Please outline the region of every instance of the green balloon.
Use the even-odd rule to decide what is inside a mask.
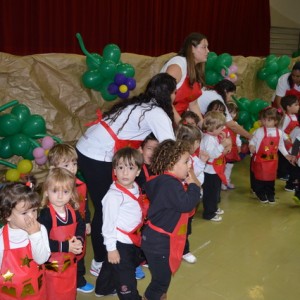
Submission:
[[[31,114],[29,109],[26,105],[22,104],[17,104],[11,111],[11,113],[16,116],[19,121],[19,122],[22,126],[24,122],[28,119]]]
[[[87,56],[86,59],[86,63],[88,67],[89,70],[91,70],[99,68],[101,64],[103,61],[103,60],[102,56],[96,53],[91,53],[91,56]]]
[[[33,155],[33,151],[35,147],[32,143],[31,144],[27,153],[23,154],[22,156],[24,159],[33,160],[35,159]]]
[[[121,64],[120,63],[117,67],[116,73],[120,73],[126,76],[127,77],[134,77],[135,74],[135,70],[132,65],[125,63]]]
[[[277,58],[274,54],[270,54],[270,55],[266,57],[265,61],[265,65],[269,63],[277,60]]]
[[[225,69],[230,67],[232,63],[232,57],[227,53],[222,53],[224,54],[219,55],[216,61],[214,68],[217,72],[221,72],[222,69]]]
[[[105,60],[107,61],[103,61],[99,69],[101,73],[101,75],[105,78],[109,79],[113,79],[116,73],[117,68],[115,63],[114,62],[110,60]]]
[[[13,156],[13,154],[10,143],[10,137],[6,137],[1,140],[0,141],[0,157],[4,159],[7,159]]]
[[[291,62],[291,58],[290,57],[286,55],[282,55],[278,60],[277,62],[279,70],[283,70],[287,68],[289,67],[287,66],[289,66]]]
[[[10,143],[13,154],[21,156],[25,155],[29,150],[31,146],[31,143],[27,136],[24,134],[20,133],[10,137]]]
[[[38,134],[46,134],[46,123],[43,117],[39,115],[31,115],[28,119],[23,125],[22,130],[21,132],[30,137],[33,137]]]
[[[253,127],[253,122],[251,120],[251,119],[243,125],[244,129],[248,131]]]
[[[280,70],[277,72],[278,78],[283,75],[290,72],[291,71],[287,68],[286,68],[282,70]]]
[[[257,77],[261,80],[265,80],[268,75],[267,69],[265,67],[261,69],[260,69],[257,74]]]
[[[278,65],[276,61],[273,61],[269,62],[266,66],[266,71],[268,75],[274,74],[279,70]]]
[[[246,113],[249,109],[250,102],[249,99],[242,97],[244,98],[241,98],[236,101],[237,103],[237,105],[239,109],[239,111],[246,111]]]
[[[240,125],[244,125],[250,122],[251,121],[250,116],[248,112],[243,110],[244,111],[240,111],[239,113],[238,122]]]
[[[213,70],[206,70],[205,75],[205,81],[207,85],[214,85],[219,82],[217,81],[219,80],[217,72],[216,72]]]
[[[106,60],[110,60],[117,64],[119,61],[121,56],[121,52],[119,47],[115,44],[109,44],[105,46],[103,50],[103,58],[106,62]]]
[[[217,55],[215,52],[209,52],[205,66],[205,68],[206,70],[213,69],[216,62],[218,56]]]
[[[104,77],[102,75],[99,69],[93,69],[95,70],[90,70],[85,72],[82,77],[82,81],[84,86],[91,89],[99,85],[100,85],[103,80]]]
[[[278,78],[279,78],[277,74],[270,74],[272,75],[268,75],[266,79],[266,82],[269,87],[274,90],[275,90],[278,82]]]
[[[101,90],[101,94],[102,98],[106,101],[112,101],[116,99],[117,97],[117,95],[113,95],[109,93],[107,87],[106,88],[102,88]]]
[[[19,132],[21,128],[21,125],[18,119],[15,115],[11,114],[4,114],[0,116],[0,136],[2,136],[4,137],[13,135]]]

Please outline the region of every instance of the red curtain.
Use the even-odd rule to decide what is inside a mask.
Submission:
[[[81,33],[86,47],[89,51],[101,54],[104,46],[110,43],[115,43],[120,47],[122,52],[126,52],[153,56],[157,56],[171,52],[178,52],[185,36],[192,32],[201,32],[207,36],[210,50],[218,54],[226,52],[232,55],[255,56],[269,56],[270,24],[270,13],[269,0],[190,0],[186,1],[180,0],[29,0],[0,0],[0,51],[18,55],[26,55],[38,53],[75,53],[82,54],[75,35],[77,32]]]

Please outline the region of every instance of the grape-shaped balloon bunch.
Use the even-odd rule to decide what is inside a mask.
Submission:
[[[123,99],[128,98],[130,91],[136,87],[136,82],[134,78],[135,72],[133,66],[127,63],[124,63],[120,60],[121,54],[120,48],[115,44],[108,44],[104,47],[102,55],[95,53],[89,53],[85,47],[81,36],[78,32],[76,35],[82,51],[86,56],[87,71],[82,76],[83,85],[87,88],[93,89],[100,92],[104,100],[109,101],[113,101],[118,97]]]

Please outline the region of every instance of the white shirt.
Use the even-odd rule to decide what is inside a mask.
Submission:
[[[296,121],[298,120],[297,115],[293,114],[289,115],[285,115],[284,118],[282,125],[282,127],[280,128],[284,133],[284,131],[288,126],[292,119],[292,121]],[[285,132],[284,135],[285,135],[284,139],[288,139],[290,137],[292,141],[293,144],[297,137],[300,141],[300,127],[298,126],[297,126],[290,132],[289,137]],[[291,116],[291,119],[290,118]]]
[[[279,77],[278,82],[276,88],[275,95],[282,97],[285,96],[286,92],[286,91],[291,89],[288,83],[288,78],[291,73],[287,73]],[[293,89],[300,92],[300,85],[298,86],[295,84],[294,83]]]
[[[193,169],[195,174],[197,178],[201,184],[202,186],[204,182],[204,171],[206,163],[201,160],[198,156],[192,156],[193,164]]]
[[[251,140],[249,141],[249,145],[251,145],[255,146],[255,152],[257,153],[259,149],[262,139],[263,141],[264,135],[264,127],[260,127],[253,132],[253,136]],[[282,130],[278,129],[279,135],[279,143],[278,148],[279,150],[282,154],[284,156],[288,155],[288,153],[285,147],[283,137],[284,136]],[[276,129],[275,127],[273,128],[267,128],[267,136],[270,137],[276,137]]]
[[[103,210],[103,221],[102,232],[104,239],[104,244],[106,247],[107,251],[111,251],[116,250],[116,245],[117,241],[127,244],[133,244],[129,236],[116,229],[119,228],[127,232],[131,231],[141,222],[142,218],[142,212],[138,202],[117,188],[113,182],[109,190],[102,200]],[[135,182],[133,189],[129,189],[130,192],[137,197],[139,196],[139,190],[138,186]]]
[[[30,241],[31,245],[31,249],[34,261],[39,265],[45,263],[49,258],[51,253],[50,249],[48,236],[47,231],[44,225],[41,225],[41,229],[40,231],[30,235],[25,231],[21,229],[13,229],[8,226],[9,240],[11,249],[14,249],[26,247]],[[3,253],[4,248],[3,235],[3,226],[0,230],[0,266],[2,265]]]
[[[202,94],[197,100],[198,105],[200,110],[203,115],[207,112],[207,108],[211,102],[212,102],[215,100],[219,100],[225,105],[226,121],[227,122],[231,121],[232,119],[232,118],[225,103],[223,99],[216,91],[212,90],[202,90]]]
[[[166,139],[171,139],[175,140],[174,132],[172,127],[172,123],[170,119],[163,109],[159,107],[154,107],[150,110],[146,111],[139,124],[139,120],[144,111],[150,104],[143,104],[136,107],[132,112],[127,122],[118,134],[118,131],[126,120],[133,106],[133,104],[125,108],[115,121],[111,125],[108,120],[108,124],[114,132],[120,139],[127,140],[144,140],[152,131],[159,142],[161,142]],[[106,129],[99,123],[98,123],[88,128],[84,135],[78,140],[76,147],[83,155],[95,160],[102,161],[111,162],[114,152],[114,147],[115,143],[113,139]]]

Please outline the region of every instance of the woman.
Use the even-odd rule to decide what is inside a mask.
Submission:
[[[273,107],[280,108],[280,106],[281,98],[286,95],[296,95],[300,104],[300,61],[299,61],[294,64],[294,65],[291,72],[283,75],[279,78],[276,89],[275,96],[275,97],[272,104]]]
[[[129,145],[137,149],[147,135],[153,132],[159,142],[168,139],[175,139],[172,124],[173,118],[172,103],[175,99],[176,85],[175,79],[167,73],[160,73],[153,77],[148,84],[144,93],[130,99],[124,100],[116,104],[107,112],[103,113],[103,118],[90,127],[86,132],[79,140],[76,146],[78,154],[78,160],[79,168],[85,178],[90,196],[95,208],[94,216],[91,225],[91,237],[94,253],[94,260],[93,258],[90,272],[96,277],[100,270],[106,254],[101,231],[103,222],[102,217],[102,199],[108,190],[112,182],[112,158],[115,151],[121,148]]]
[[[203,35],[199,33],[192,33],[188,36],[187,36],[181,49],[177,55],[169,60],[162,68],[161,72],[166,72],[171,75],[176,79],[177,87],[176,85],[177,91],[174,103],[174,114],[176,125],[180,120],[180,115],[188,109],[194,112],[199,116],[201,121],[203,119],[197,103],[197,99],[201,94],[201,86],[203,86],[205,81],[204,78],[205,63],[209,52],[207,38]]]
[[[211,102],[215,100],[219,100],[224,103],[226,108],[225,112],[226,116],[226,126],[236,133],[249,139],[253,136],[242,127],[233,120],[226,106],[227,102],[231,101],[232,97],[236,90],[236,85],[229,80],[223,79],[215,85],[213,90],[203,90],[202,95],[198,98],[197,103],[199,109],[203,115],[207,112],[207,108]]]

